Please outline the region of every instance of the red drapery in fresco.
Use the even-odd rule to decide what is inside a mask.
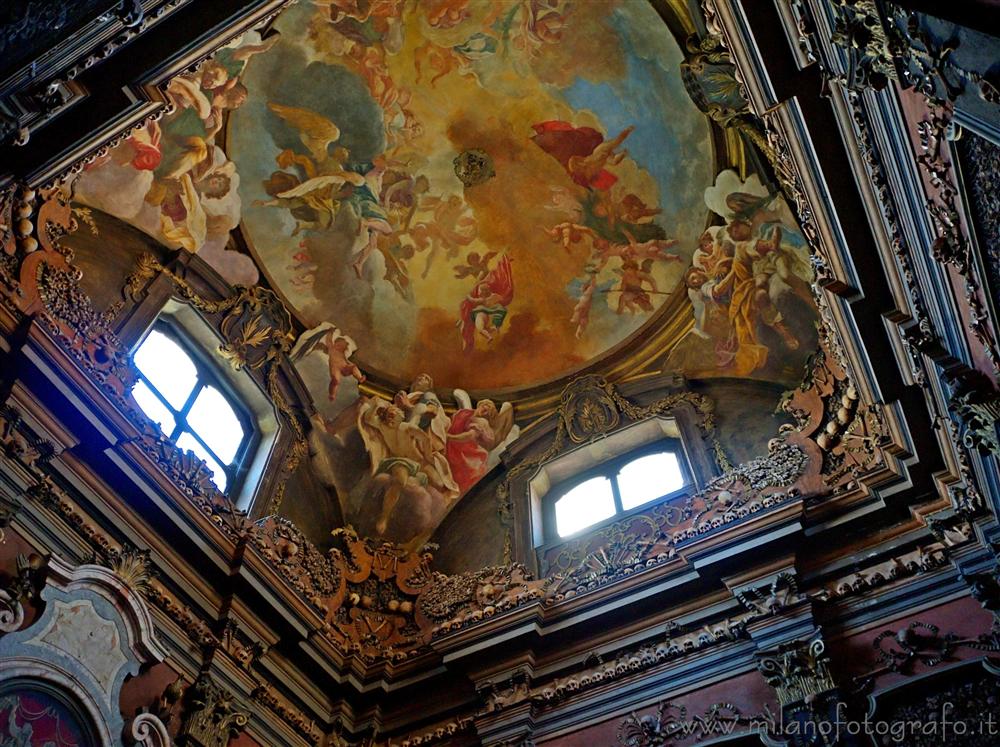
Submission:
[[[25,690],[0,696],[0,744],[14,744],[25,747],[89,747],[89,741],[79,721],[66,705],[48,693],[37,690]]]

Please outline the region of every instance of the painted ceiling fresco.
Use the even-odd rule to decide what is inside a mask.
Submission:
[[[567,377],[642,344],[656,345],[657,367],[693,378],[738,377],[795,385],[817,340],[808,250],[778,189],[756,174],[740,175],[715,145],[711,121],[692,103],[680,72],[686,56],[653,6],[642,0],[568,3],[557,0],[315,0],[289,6],[264,34],[251,33],[166,89],[174,109],[86,168],[73,185],[76,202],[123,219],[169,246],[198,253],[232,283],[267,283],[280,294],[305,328],[291,355],[317,407],[312,439],[313,466],[321,481],[336,492],[345,521],[364,532],[403,542],[422,542],[519,434],[511,405],[522,391]],[[739,89],[718,65],[687,66],[702,103],[732,105]],[[379,383],[381,396],[361,387],[368,380]]]
[[[603,3],[494,2],[447,0],[435,2],[331,3],[293,7],[274,24],[282,39],[242,77],[251,96],[230,118],[226,145],[240,175],[245,235],[270,278],[309,327],[330,321],[359,342],[361,368],[405,382],[425,371],[444,386],[488,391],[552,380],[599,356],[640,328],[662,306],[684,271],[678,245],[692,246],[707,217],[701,192],[713,177],[708,122],[691,103],[677,74],[681,52],[652,7],[643,2]]]

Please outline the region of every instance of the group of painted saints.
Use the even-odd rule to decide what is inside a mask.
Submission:
[[[353,419],[351,423],[329,423],[321,419],[324,429],[336,437],[344,425],[357,427],[370,458],[371,474],[381,486],[382,503],[375,529],[380,534],[385,532],[394,509],[407,489],[432,490],[449,506],[472,487],[498,460],[499,453],[518,436],[519,430],[514,424],[512,404],[483,399],[474,405],[467,392],[457,388],[453,394],[459,408],[449,415],[434,390],[431,375],[419,374],[407,391],[398,391],[391,400],[377,396],[362,396],[358,406],[343,411]],[[332,403],[337,399],[342,382],[350,377],[362,384],[367,378],[350,358],[356,348],[355,341],[328,322],[301,336],[292,353],[292,360],[299,360],[313,352],[323,352],[328,359],[329,377],[328,398]],[[470,320],[492,312],[486,306],[470,308]]]
[[[504,403],[499,407],[491,400],[485,398],[474,405],[466,392],[455,389],[454,396],[460,407],[449,416],[433,388],[433,381],[428,374],[419,374],[407,391],[400,391],[390,400],[380,397],[365,397],[358,413],[357,424],[371,461],[371,474],[382,486],[381,507],[375,527],[378,533],[384,533],[396,505],[407,488],[432,489],[450,506],[483,476],[493,464],[492,460],[517,435],[511,403]]]
[[[743,376],[761,368],[767,361],[768,349],[759,336],[764,328],[770,329],[788,350],[796,350],[801,346],[781,311],[785,297],[797,296],[806,304],[811,303],[810,281],[813,276],[805,252],[788,241],[793,230],[784,225],[781,213],[771,208],[777,201],[773,195],[761,196],[734,191],[726,197],[726,204],[733,214],[724,226],[713,226],[702,234],[684,278],[685,286],[694,311],[695,325],[690,334],[712,347],[715,359],[707,363]],[[686,346],[679,346],[667,364],[683,367],[682,352]]]

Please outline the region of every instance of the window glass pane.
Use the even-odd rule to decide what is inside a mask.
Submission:
[[[150,419],[157,423],[166,436],[170,436],[175,426],[175,420],[171,412],[153,392],[144,381],[139,380],[133,389],[132,394],[139,406]]]
[[[197,381],[197,368],[180,346],[163,333],[153,329],[136,352],[134,357],[135,365],[174,408],[181,410]]]
[[[637,458],[623,467],[618,474],[617,479],[623,508],[627,510],[641,505],[679,489],[684,486],[684,479],[676,454],[669,452],[665,452]]]
[[[556,526],[558,534],[563,537],[574,533],[586,527],[613,516],[616,512],[611,482],[607,477],[597,477],[585,481],[570,490],[555,503]]]
[[[187,423],[217,455],[226,465],[231,463],[244,437],[244,430],[234,410],[223,394],[213,387],[206,386],[199,393],[187,416]]]
[[[188,432],[183,432],[177,440],[177,446],[182,449],[192,451],[200,458],[204,460],[209,468],[213,473],[213,480],[220,491],[225,491],[227,480],[226,474],[222,466],[215,461],[204,447]]]

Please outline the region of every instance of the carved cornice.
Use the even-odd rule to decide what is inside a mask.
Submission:
[[[111,56],[192,0],[159,0],[152,8],[139,3],[121,2],[118,12],[102,14],[68,38],[59,42],[54,49],[46,50],[39,70],[38,60],[26,61],[20,74],[14,76],[15,84],[5,87],[7,92],[3,99],[9,110],[19,112],[18,117],[0,117],[0,146],[11,145],[22,146],[29,142],[30,131],[45,125],[70,104],[84,96],[87,91],[73,82],[83,73]],[[12,25],[2,41],[16,45],[19,32],[65,22],[65,18],[52,17],[58,6],[42,1],[33,9],[29,3],[22,23]],[[62,59],[61,63],[53,65],[48,59]]]
[[[985,299],[983,286],[974,258],[974,250],[962,216],[957,179],[953,169],[951,150],[947,143],[953,133],[952,112],[949,106],[944,105],[931,109],[930,116],[917,124],[921,150],[917,160],[930,184],[932,191],[927,203],[927,208],[939,235],[930,248],[932,256],[938,261],[954,267],[964,280],[965,299],[969,309],[969,330],[983,347],[996,373],[1000,373],[1000,345],[996,340],[995,321],[991,319]]]
[[[379,660],[401,661],[414,654],[423,644],[424,633],[415,616],[418,596],[441,575],[430,572],[430,546],[419,552],[409,552],[389,543],[359,537],[349,528],[337,530],[333,533],[343,539],[344,549],[333,548],[323,555],[293,524],[284,519],[271,516],[259,522],[249,534],[250,544],[323,618],[323,632],[346,655],[356,656],[369,663]]]
[[[903,554],[865,568],[859,568],[849,575],[840,577],[824,584],[823,588],[809,595],[822,601],[839,600],[878,589],[894,582],[942,568],[948,564],[946,548],[938,543],[926,546],[922,546]]]
[[[475,719],[471,716],[457,718],[440,725],[431,730],[423,732],[413,736],[409,736],[398,742],[387,741],[387,747],[424,747],[443,742],[464,732],[474,729]]]
[[[314,721],[279,697],[273,687],[269,685],[260,685],[252,691],[251,696],[252,700],[266,707],[278,716],[311,744],[318,744],[323,740],[324,734],[316,725]]]

